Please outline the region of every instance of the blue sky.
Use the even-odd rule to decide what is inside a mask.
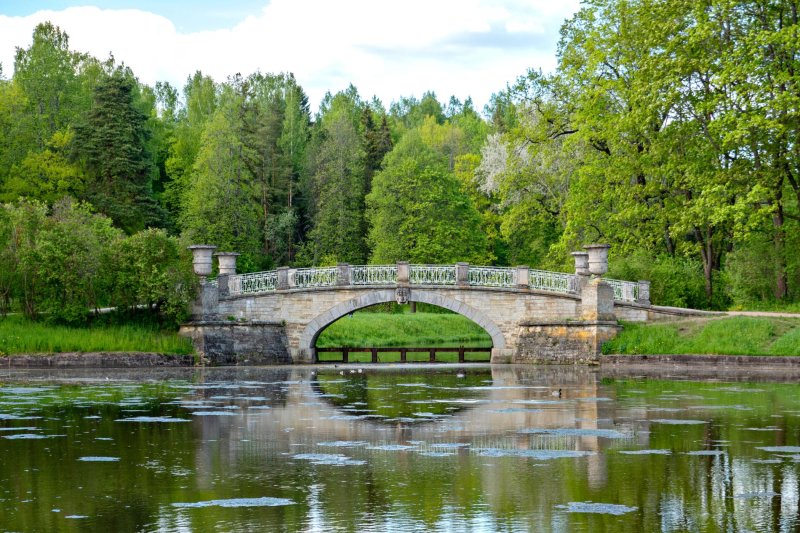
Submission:
[[[231,26],[243,20],[249,15],[259,12],[268,2],[261,0],[239,0],[226,2],[218,0],[101,0],[78,2],[71,0],[0,0],[0,13],[13,16],[27,16],[42,10],[60,11],[69,7],[85,5],[90,5],[106,9],[138,9],[161,15],[171,20],[179,31],[188,32],[219,29]]]
[[[220,81],[235,73],[268,72],[293,72],[316,108],[326,91],[336,92],[354,83],[363,98],[379,97],[387,106],[402,96],[419,96],[432,89],[443,102],[453,95],[463,100],[471,96],[479,109],[491,96],[531,68],[551,71],[555,66],[555,54],[561,23],[579,8],[579,0],[303,0],[171,1],[141,0],[38,0],[26,1],[0,0],[0,62],[5,76],[12,75],[15,46],[28,47],[34,25],[48,19],[69,34],[71,47],[103,59],[110,54],[130,66],[144,84],[167,81],[178,87],[198,69]]]

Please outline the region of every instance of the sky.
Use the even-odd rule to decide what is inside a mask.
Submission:
[[[480,111],[492,95],[532,68],[550,72],[555,68],[560,25],[579,9],[580,0],[183,0],[0,0],[0,59],[5,77],[12,76],[15,47],[28,48],[35,25],[48,19],[69,34],[71,48],[105,60],[112,53],[117,61],[126,63],[144,84],[166,81],[181,89],[189,76],[199,69],[219,82],[236,73],[269,72],[292,72],[308,95],[314,111],[327,91],[335,93],[353,83],[363,98],[378,97],[386,106],[404,96],[421,97],[425,91],[434,91],[440,101],[446,102],[452,94],[463,101],[469,96]]]

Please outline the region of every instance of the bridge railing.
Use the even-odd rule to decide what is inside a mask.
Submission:
[[[277,284],[277,275],[276,271],[267,271],[265,272],[250,273],[237,275],[232,275],[228,277],[228,291],[231,296],[246,294],[254,294],[276,290]]]
[[[534,289],[573,294],[578,292],[578,280],[576,275],[558,272],[537,270],[531,269],[529,272],[529,288]]]
[[[468,284],[472,286],[497,287],[515,287],[517,284],[517,269],[508,267],[468,266]]]
[[[456,265],[450,265],[445,266],[435,265],[410,265],[409,270],[409,283],[412,285],[456,285]]]
[[[354,285],[394,285],[397,281],[397,265],[359,265],[350,267],[351,277],[351,283]]]
[[[409,265],[407,270],[409,285],[432,285],[504,288],[527,287],[531,289],[577,295],[580,286],[579,275],[531,269],[524,267],[506,267],[474,266],[461,263],[457,265]],[[289,269],[282,279],[277,271],[271,271],[227,276],[228,295],[233,296],[271,292],[281,288],[311,288],[344,285],[366,286],[375,285],[396,285],[398,280],[398,265],[345,265],[345,278],[341,266],[334,267]],[[649,283],[602,278],[613,288],[615,301],[626,302],[649,302]],[[209,283],[217,284],[215,279]]]
[[[635,302],[639,301],[640,297],[640,283],[622,280],[604,278],[602,279],[614,289],[614,300],[618,301]]]
[[[289,271],[289,285],[295,287],[301,288],[318,287],[324,287],[335,286],[337,283],[337,267],[325,267],[323,268],[304,268]]]

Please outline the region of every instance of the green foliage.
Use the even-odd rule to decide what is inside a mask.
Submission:
[[[109,251],[113,242],[120,237],[120,232],[112,226],[110,219],[91,213],[88,206],[66,201],[55,206],[53,213],[36,237],[34,250],[26,262],[32,262],[36,265],[40,288],[37,298],[39,312],[44,314],[48,320],[76,323],[85,321],[89,309],[99,306],[104,287],[110,285]]]
[[[695,259],[665,255],[661,255],[654,258],[646,252],[640,252],[625,256],[611,255],[608,276],[615,279],[638,280],[649,280],[651,284],[650,291],[651,302],[656,305],[696,308],[704,308],[707,302],[703,280],[701,262]],[[725,307],[723,300],[718,303],[717,308]]]
[[[734,355],[777,355],[800,356],[800,320],[782,318],[730,317],[724,318],[648,324],[625,324],[624,330],[614,339],[604,344],[603,353],[640,354],[711,354]]]
[[[194,242],[216,244],[222,250],[234,250],[244,254],[244,263],[250,262],[258,265],[263,261],[258,192],[251,173],[245,162],[247,147],[237,134],[239,123],[237,108],[239,101],[237,96],[230,95],[228,100],[219,107],[204,133],[192,176],[192,187],[188,190],[181,222],[186,238]]]
[[[370,226],[369,241],[372,248],[371,263],[384,263],[405,260],[422,263],[447,263],[459,261],[485,262],[487,254],[487,241],[480,228],[480,218],[468,195],[463,192],[457,179],[447,168],[447,160],[424,143],[420,134],[412,131],[408,133],[386,158],[384,169],[374,176],[372,192],[366,197]]]
[[[181,246],[176,238],[170,237],[162,229],[150,229],[116,241],[111,251],[114,263],[114,287],[113,300],[118,308],[125,307],[132,309],[142,306],[154,311],[171,325],[175,326],[188,316],[188,308],[196,293],[197,276],[192,271],[190,254]]]
[[[92,108],[75,127],[74,153],[77,159],[86,168],[89,178],[86,189],[86,198],[100,212],[108,216],[120,227],[130,233],[152,226],[164,225],[164,213],[154,200],[152,193],[152,181],[154,174],[153,161],[148,142],[151,133],[147,128],[147,117],[137,106],[138,86],[131,71],[120,67],[103,77],[94,89]]]
[[[325,114],[321,115],[321,123],[312,146],[314,153],[310,156],[311,178],[311,195],[313,199],[314,225],[310,232],[306,253],[308,262],[320,265],[324,258],[326,262],[345,262],[365,264],[367,256],[365,237],[364,204],[367,170],[363,138],[358,130],[359,120],[353,121],[358,115],[359,101],[343,93],[339,93],[331,99]]]

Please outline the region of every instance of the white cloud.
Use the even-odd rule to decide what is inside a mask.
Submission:
[[[181,88],[186,78],[198,69],[220,81],[235,73],[292,71],[309,95],[312,106],[316,106],[326,90],[336,92],[352,82],[366,99],[376,94],[386,105],[402,96],[417,95],[432,89],[442,101],[453,94],[463,100],[470,95],[480,108],[492,94],[532,67],[551,71],[555,65],[555,49],[560,23],[578,9],[579,0],[558,1],[484,0],[407,0],[403,3],[361,0],[273,0],[258,13],[227,29],[181,34],[170,20],[147,11],[73,7],[59,11],[41,11],[25,17],[0,16],[0,58],[7,76],[12,75],[14,46],[28,47],[35,24],[49,19],[69,34],[71,47],[103,59],[111,52],[115,58],[128,64],[143,82],[150,84],[163,79]]]

